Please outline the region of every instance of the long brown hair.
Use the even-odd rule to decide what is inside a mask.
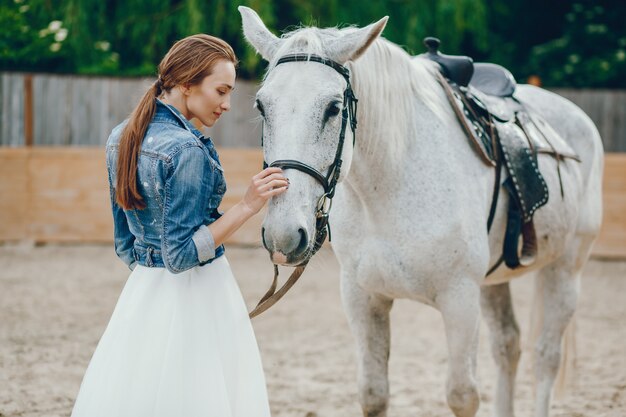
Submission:
[[[236,65],[237,59],[231,46],[221,39],[205,34],[197,34],[185,38],[175,43],[162,60],[158,67],[158,79],[145,94],[131,114],[128,122],[121,134],[117,167],[116,203],[124,209],[144,209],[146,205],[139,191],[137,180],[137,167],[142,142],[148,126],[156,111],[156,103],[155,98],[179,85],[191,86],[200,84],[205,77],[211,74],[214,66],[219,60],[227,60]]]

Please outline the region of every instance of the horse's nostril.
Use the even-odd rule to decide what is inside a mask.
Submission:
[[[302,228],[299,228],[298,231],[300,235],[300,241],[297,247],[295,252],[299,254],[303,252],[307,249],[308,245],[308,236],[306,230]]]

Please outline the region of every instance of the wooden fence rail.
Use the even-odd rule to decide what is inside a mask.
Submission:
[[[111,129],[125,119],[144,92],[154,80],[149,78],[122,78],[12,73],[0,73],[0,146],[45,145],[64,145],[98,146],[104,144]],[[554,89],[554,91],[579,105],[595,122],[602,136],[606,152],[626,152],[626,91]],[[204,132],[212,136],[216,145],[223,147],[259,147],[260,125],[257,112],[252,108],[257,88],[256,82],[238,81],[232,100],[232,106],[236,111],[226,113],[214,129]]]
[[[113,231],[104,154],[104,149],[89,147],[24,147],[14,148],[0,148],[0,242],[25,240],[39,242],[111,242]],[[616,258],[626,258],[626,154],[607,154],[604,181],[604,221],[600,236],[594,247],[593,253],[597,256]],[[218,150],[225,170],[228,187],[221,209],[226,210],[242,198],[249,184],[250,178],[260,169],[262,162],[262,152],[257,149],[222,149]],[[229,243],[260,245],[260,230],[263,214],[259,214],[231,237]]]

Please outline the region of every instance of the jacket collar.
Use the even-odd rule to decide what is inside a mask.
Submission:
[[[204,143],[210,141],[210,138],[206,138],[191,122],[184,117],[180,111],[173,106],[163,102],[159,99],[155,97],[157,108],[152,121],[158,121],[175,124],[189,131],[200,140]]]

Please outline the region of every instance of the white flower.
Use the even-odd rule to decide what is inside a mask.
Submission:
[[[54,37],[56,42],[62,42],[66,39],[68,32],[69,31],[65,28],[61,28],[55,35]]]
[[[51,33],[49,29],[46,28],[39,31],[39,37],[41,38],[45,37]]]
[[[28,11],[30,7],[29,5],[23,5],[21,6],[20,6],[18,10],[19,10],[20,13],[24,13]]]
[[[626,52],[623,50],[621,49],[616,52],[616,57],[618,61],[622,61],[626,60]]]
[[[108,51],[110,48],[110,43],[106,41],[99,41],[94,44],[95,48],[104,51]]]
[[[52,52],[58,52],[60,49],[62,44],[54,42],[56,43],[51,44],[49,48]]]
[[[48,28],[50,31],[54,32],[58,31],[61,27],[63,22],[56,20],[50,22]]]

